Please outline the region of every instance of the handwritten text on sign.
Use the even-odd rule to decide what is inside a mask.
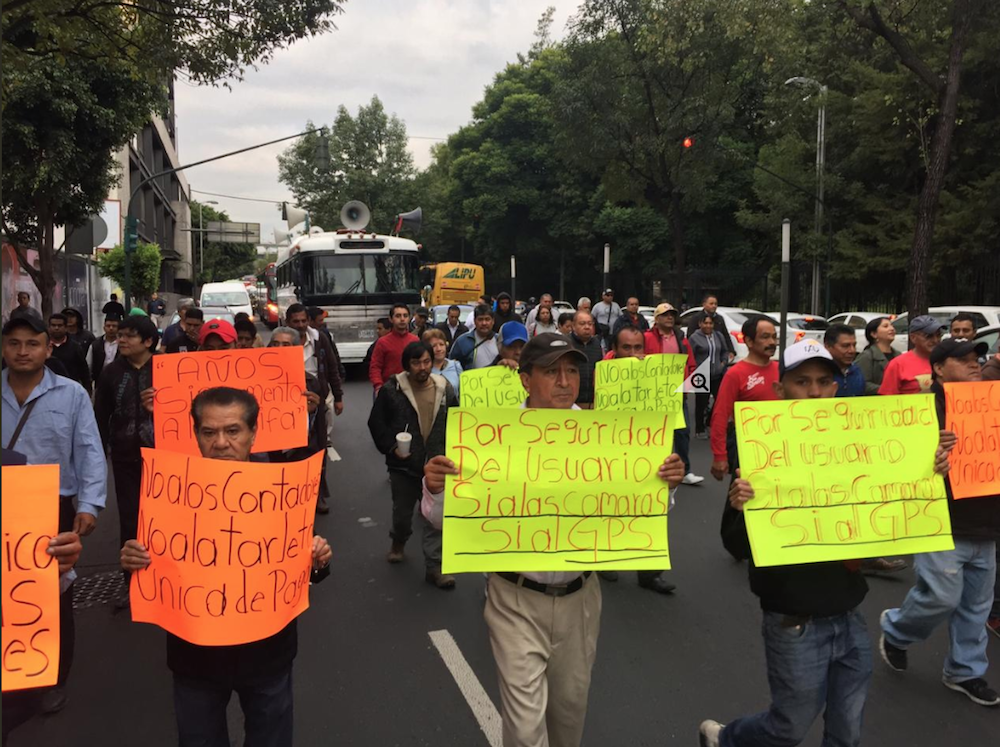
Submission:
[[[2,691],[55,685],[58,677],[59,653],[59,585],[58,562],[46,552],[49,542],[58,530],[59,465],[2,467],[2,517],[3,539],[2,608]]]
[[[940,436],[932,395],[897,396],[793,400],[737,404],[735,417],[742,477],[751,482],[756,497],[746,504],[746,521],[755,564],[759,567],[945,550],[954,548],[943,478],[933,472],[934,457]]]
[[[443,564],[444,572],[585,570],[599,568],[640,569],[669,569],[667,534],[668,486],[656,474],[671,450],[675,422],[668,414],[534,409],[451,410],[448,417],[447,454],[459,468],[461,475],[448,477],[444,497]]]
[[[648,355],[644,359],[632,358],[615,359],[597,362],[595,370],[595,410],[644,411],[667,413],[674,415],[678,428],[684,427],[683,394],[676,389],[683,385],[688,359],[685,355],[658,355]]]
[[[153,362],[155,444],[157,448],[195,455],[199,454],[190,417],[191,401],[204,389],[223,386],[246,390],[255,396],[261,408],[253,452],[265,452],[304,446],[308,441],[308,418],[303,355],[300,347],[284,347],[242,350],[206,351],[156,356]]]
[[[949,477],[954,499],[1000,495],[1000,381],[983,381],[979,382],[944,384],[946,408],[946,428],[957,435],[958,441],[950,455],[951,468]]]
[[[130,594],[133,621],[154,623],[189,642],[201,645],[234,645],[260,640],[278,632],[308,607],[308,588],[311,570],[314,514],[321,472],[323,453],[295,463],[255,463],[205,459],[161,450],[142,449],[143,462],[137,540],[151,553],[151,566],[132,575]]]
[[[505,366],[498,365],[463,372],[460,377],[460,403],[463,408],[483,408],[500,407],[519,408],[527,397],[518,373]]]

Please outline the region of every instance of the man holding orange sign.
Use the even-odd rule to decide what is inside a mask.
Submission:
[[[227,469],[224,463],[249,462],[256,433],[260,405],[247,391],[220,386],[199,393],[190,409],[201,457],[220,461],[199,484],[197,474],[207,472],[195,458],[147,451],[138,539],[126,541],[121,553],[121,566],[132,573],[133,618],[156,622],[168,630],[180,630],[197,644],[168,632],[167,659],[174,676],[174,700],[180,745],[229,746],[226,707],[235,689],[244,712],[247,743],[280,747],[292,745],[292,665],[297,652],[296,616],[308,606],[307,587],[329,575],[331,550],[325,538],[312,535],[312,518],[318,490],[319,464],[310,464],[305,474],[313,476],[302,485],[285,472],[296,465],[281,464],[274,484],[260,489],[226,490],[244,472],[257,487],[264,483],[251,467],[232,469],[223,486],[208,482]],[[194,514],[191,535],[153,528],[153,518]],[[156,458],[165,461],[189,459],[191,479],[172,479],[162,465],[159,485]],[[205,530],[217,511],[229,520],[228,529]],[[268,517],[267,536],[255,534]],[[217,578],[228,571],[231,577],[219,586]],[[276,632],[268,632],[290,616],[291,620]],[[274,581],[269,591],[261,581]]]
[[[986,353],[987,345],[952,338],[939,343],[930,355],[938,418],[943,426],[958,428],[958,442],[952,454],[951,469],[946,482],[955,550],[915,555],[916,584],[909,592],[900,608],[884,610],[881,617],[882,635],[879,648],[888,667],[903,672],[908,666],[907,648],[915,642],[926,640],[936,627],[948,620],[950,631],[949,653],[944,663],[942,684],[982,706],[1000,706],[1000,695],[983,679],[988,668],[986,624],[993,604],[996,569],[996,542],[1000,537],[1000,498],[994,480],[970,480],[964,469],[976,444],[1000,438],[1000,385],[996,385],[996,393],[986,392],[984,397],[969,396],[982,377],[978,358]],[[999,451],[995,445],[990,454],[981,453],[983,468],[971,470],[986,479],[992,465],[995,470]]]

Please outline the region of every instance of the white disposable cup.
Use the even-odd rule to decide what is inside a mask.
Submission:
[[[399,432],[396,437],[396,447],[400,455],[405,457],[405,456],[409,455],[411,446],[412,435],[407,432]]]

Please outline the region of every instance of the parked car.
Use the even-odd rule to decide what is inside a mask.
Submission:
[[[757,315],[768,317],[778,326],[778,322],[773,316],[754,309],[719,306],[716,311],[724,320],[728,331],[732,338],[736,354],[735,361],[743,360],[748,354],[748,348],[744,341],[742,327],[749,317]],[[695,307],[681,314],[679,322],[686,331],[693,316],[702,311],[702,307]],[[772,359],[777,360],[778,354],[777,349]]]
[[[447,312],[452,304],[440,304],[432,307],[430,311],[430,322],[432,326],[445,322],[447,319]],[[460,310],[459,323],[464,323],[469,314],[473,311],[474,307],[468,304],[457,304]]]
[[[254,312],[247,289],[241,280],[215,283],[207,283],[202,286],[199,305],[203,307],[227,307],[233,314],[243,312],[254,319]]]
[[[201,307],[204,317],[204,321],[208,321],[214,319],[220,319],[228,322],[232,325],[235,321],[235,314],[225,307],[213,307]],[[169,324],[173,324],[179,322],[179,315],[176,311],[171,318]]]
[[[807,338],[823,343],[824,334],[830,325],[824,317],[816,315],[807,315],[796,312],[787,312],[787,328],[785,334],[785,341],[786,347]],[[767,316],[780,322],[780,311],[767,312]]]
[[[561,300],[553,301],[553,307],[554,317],[558,318],[559,314],[567,312],[572,313],[576,311],[576,307],[572,304],[566,301]]]
[[[985,357],[988,359],[1000,354],[1000,325],[991,325],[977,330],[974,340],[977,342],[986,342],[989,347]]]
[[[849,311],[836,314],[827,319],[828,327],[837,324],[845,324],[853,329],[855,332],[857,343],[857,349],[860,353],[867,345],[867,341],[865,337],[865,330],[867,323],[876,318],[888,317],[891,321],[896,318],[894,314],[875,312]]]
[[[655,315],[654,317],[655,307],[651,306],[640,306],[637,312],[645,318],[650,328],[652,329],[654,325]]]

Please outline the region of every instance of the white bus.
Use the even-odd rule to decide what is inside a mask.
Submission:
[[[376,319],[388,316],[391,305],[398,302],[407,304],[412,309],[420,305],[418,244],[409,239],[340,228],[340,231],[308,234],[298,237],[287,249],[280,250],[276,266],[277,302],[281,319],[285,318],[288,307],[295,303],[320,307],[327,311],[326,323],[333,335],[343,363],[361,363],[376,336]]]

